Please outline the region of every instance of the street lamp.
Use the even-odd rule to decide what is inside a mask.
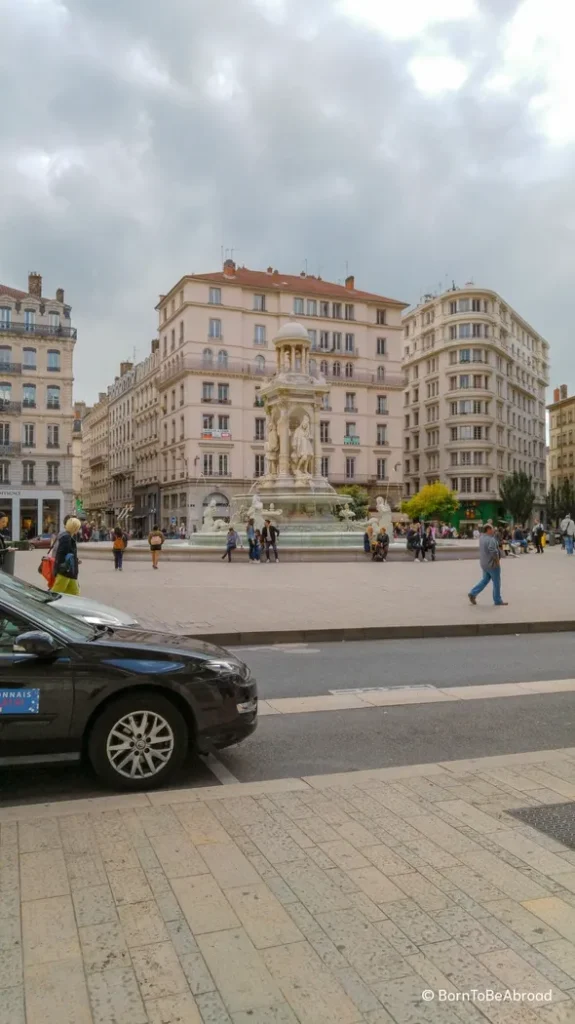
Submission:
[[[389,490],[391,481],[391,475],[388,479],[386,491],[386,495],[385,499],[387,505],[388,503]],[[395,475],[401,466],[401,462],[399,462],[394,465],[393,469],[393,473],[395,477]]]

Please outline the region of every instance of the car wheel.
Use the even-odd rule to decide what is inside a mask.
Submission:
[[[162,785],[182,766],[189,748],[189,729],[181,713],[169,700],[160,695],[139,693],[121,698],[108,705],[96,720],[90,733],[87,746],[88,757],[97,775],[107,784],[114,788],[132,791],[153,789]]]

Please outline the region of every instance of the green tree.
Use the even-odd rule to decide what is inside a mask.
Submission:
[[[402,503],[402,511],[409,515],[411,519],[448,521],[457,510],[459,506],[459,502],[454,492],[440,482],[427,484],[415,495],[410,499]]]
[[[545,498],[545,512],[547,525],[557,525],[562,513],[562,506],[559,491],[556,485],[552,484]]]
[[[338,493],[350,496],[351,500],[349,507],[355,514],[355,520],[358,521],[366,518],[369,504],[369,496],[367,491],[358,485],[345,485],[338,488]]]
[[[503,478],[500,485],[500,496],[506,510],[511,515],[514,522],[524,524],[529,520],[535,500],[535,495],[532,485],[531,477],[522,471],[513,473]]]
[[[569,512],[573,513],[575,504],[575,490],[572,482],[565,477],[558,486],[557,491],[558,509],[557,513],[559,518],[563,518]]]

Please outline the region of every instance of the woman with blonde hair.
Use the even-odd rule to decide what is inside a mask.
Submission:
[[[79,568],[76,537],[81,528],[81,521],[73,516],[67,519],[64,529],[58,540],[56,551],[55,580],[51,592],[67,593],[73,595],[80,595],[78,580]]]

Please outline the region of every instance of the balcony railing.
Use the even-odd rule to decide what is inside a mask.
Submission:
[[[90,467],[91,467],[104,462],[106,458],[106,452],[102,452],[90,457],[89,462]]]
[[[48,399],[47,404],[47,409],[50,410],[60,410],[61,406],[60,401]]]
[[[47,444],[47,448],[50,449],[60,449],[60,445],[59,441],[48,441]]]
[[[5,332],[24,335],[29,334],[43,335],[51,337],[70,338],[77,339],[77,329],[60,325],[56,326],[36,324],[31,325],[22,323],[0,321],[0,333]]]
[[[360,435],[344,435],[343,442],[344,440],[344,445],[351,445],[356,446],[360,445]]]
[[[22,403],[18,401],[0,399],[0,414],[16,415],[21,413]]]
[[[22,403],[22,408],[25,409],[35,409],[37,404],[35,400],[25,398]]]
[[[256,378],[269,378],[276,372],[275,360],[262,367],[255,363],[245,363],[230,360],[225,363],[220,363],[216,360],[212,361],[193,357],[182,357],[172,366],[165,369],[159,379],[159,387],[164,386],[175,379],[188,372],[200,372],[214,374],[250,376]]]
[[[22,363],[4,362],[3,360],[0,364],[0,376],[7,374],[20,374],[22,371]]]
[[[7,457],[11,457],[20,455],[22,446],[20,442],[12,442],[5,444],[0,444],[0,458]]]

